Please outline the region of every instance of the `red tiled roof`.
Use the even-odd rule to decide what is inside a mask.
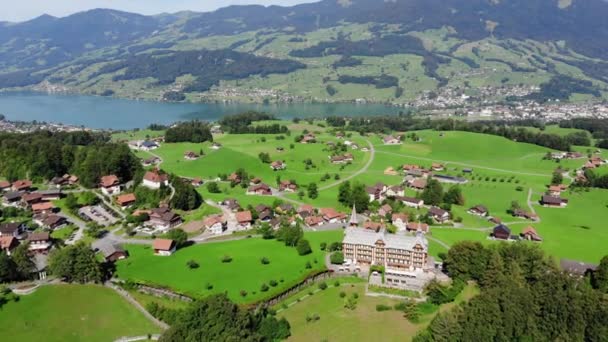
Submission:
[[[174,242],[173,240],[167,239],[155,239],[153,243],[153,249],[158,250],[168,251],[172,249]]]
[[[165,174],[161,174],[157,172],[152,171],[148,171],[144,176],[144,179],[155,183],[162,183],[168,180],[168,176]]]
[[[116,200],[118,204],[122,205],[134,202],[136,201],[136,197],[134,193],[127,193],[129,194],[125,194],[117,196]]]
[[[28,188],[32,186],[32,181],[28,180],[16,180],[12,185],[13,188],[17,190]]]
[[[32,210],[35,211],[41,211],[53,209],[54,207],[53,203],[49,202],[40,202],[42,203],[37,203],[32,205]]]
[[[119,184],[119,180],[117,176],[115,175],[109,175],[105,176],[102,176],[101,179],[100,185],[105,188],[117,185]]]
[[[243,212],[238,212],[234,215],[236,216],[236,220],[240,223],[251,222],[252,220],[252,215],[250,211],[241,211]]]

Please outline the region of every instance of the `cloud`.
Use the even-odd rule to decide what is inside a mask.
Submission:
[[[282,5],[287,6],[307,2],[313,2],[316,0],[22,0],[18,1],[10,0],[0,0],[0,21],[21,21],[30,19],[46,13],[55,16],[65,16],[73,13],[96,8],[109,8],[126,11],[150,15],[166,12],[170,13],[184,10],[199,11],[210,11],[222,7],[233,5],[251,4],[274,5]]]

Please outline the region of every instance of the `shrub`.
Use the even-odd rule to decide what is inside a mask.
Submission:
[[[245,290],[240,290],[240,294],[242,297],[246,297],[247,295],[247,291]]]
[[[387,305],[381,304],[377,304],[376,307],[376,311],[380,312],[385,311],[391,310],[391,307]]]
[[[199,268],[200,265],[194,260],[190,260],[187,262],[187,266],[191,269],[195,269]]]
[[[206,283],[205,287],[208,291],[209,290],[213,289],[213,285],[210,283]]]
[[[327,289],[328,286],[327,285],[325,282],[322,282],[318,285],[319,289],[323,290]]]
[[[307,261],[305,265],[306,270],[307,269],[311,269],[312,267],[311,263],[308,261]]]
[[[516,188],[517,189],[515,190],[520,192],[524,190],[525,189],[521,186],[517,186]]]
[[[263,283],[260,288],[260,291],[265,292],[267,292],[269,290],[269,286],[267,284]]]
[[[337,280],[334,282],[334,286],[336,287],[340,286],[340,282],[341,281]]]
[[[260,261],[263,265],[267,265],[271,262],[270,261],[267,257],[262,257],[260,260]]]
[[[270,280],[269,283],[270,286],[275,287],[278,285],[277,281],[273,280]]]
[[[330,261],[333,265],[334,264],[340,265],[344,263],[344,256],[342,252],[333,252],[330,257]]]
[[[231,256],[227,255],[224,255],[221,260],[223,264],[224,263],[229,263],[233,260]]]
[[[326,242],[322,242],[320,245],[320,249],[321,251],[325,251],[327,247],[327,243]]]
[[[297,242],[296,249],[297,250],[299,255],[306,255],[312,253],[312,250],[309,241],[305,239],[301,239]]]
[[[346,297],[346,293],[343,291],[342,290],[339,294],[340,298],[342,298]]]

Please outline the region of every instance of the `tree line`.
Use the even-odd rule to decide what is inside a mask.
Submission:
[[[181,122],[167,129],[165,133],[165,142],[171,143],[182,142],[201,143],[207,141],[213,141],[213,137],[208,123],[195,120],[193,121],[185,122]]]
[[[603,258],[597,270],[582,278],[572,276],[562,271],[538,247],[523,243],[503,244],[486,247],[477,242],[461,242],[451,247],[444,260],[445,269],[455,281],[475,281],[481,288],[480,294],[465,303],[435,317],[428,328],[415,337],[415,342],[435,341],[603,341],[608,334],[608,304],[604,298],[608,292],[608,256]]]
[[[288,131],[287,127],[279,124],[257,125],[252,126],[252,123],[260,121],[268,121],[277,120],[275,116],[267,113],[254,111],[248,111],[237,114],[226,116],[221,119],[218,122],[225,131],[232,134],[274,134],[287,133]]]

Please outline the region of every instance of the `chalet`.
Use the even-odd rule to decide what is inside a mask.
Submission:
[[[559,197],[561,194],[566,188],[566,186],[564,185],[550,185],[547,192],[550,195],[555,197]]]
[[[275,210],[279,212],[285,214],[292,212],[294,209],[293,205],[286,203],[282,203],[284,204],[280,204]]]
[[[21,200],[25,206],[29,208],[32,204],[38,203],[42,201],[42,196],[40,193],[34,192],[32,193],[27,193],[23,194]]]
[[[369,200],[370,202],[377,201],[383,201],[386,197],[385,198],[386,192],[388,187],[384,184],[380,182],[372,186],[366,187],[366,191],[369,196]]]
[[[216,235],[222,234],[227,228],[227,220],[221,215],[213,215],[207,217],[203,220],[203,224],[206,230]]]
[[[432,173],[428,170],[424,169],[415,169],[407,171],[406,172],[406,176],[410,176],[414,178],[428,178],[431,174]]]
[[[503,224],[500,224],[493,228],[492,237],[496,239],[505,240],[509,240],[511,237],[511,231],[507,226]]]
[[[548,207],[566,207],[569,201],[558,196],[544,195],[543,195],[540,202],[543,206]]]
[[[286,168],[286,164],[282,161],[278,160],[280,161],[275,161],[270,164],[270,168],[275,171],[283,170]]]
[[[387,167],[384,171],[384,175],[395,176],[399,175],[398,174],[398,172],[392,167]]]
[[[241,212],[237,212],[235,215],[238,226],[238,228],[243,229],[241,230],[246,230],[251,228],[251,224],[253,220],[252,215],[250,211],[243,211]]]
[[[231,173],[227,178],[228,181],[234,184],[238,184],[242,181],[241,180],[240,176],[236,173]]]
[[[395,199],[400,201],[405,205],[408,207],[416,208],[416,209],[420,208],[424,205],[424,201],[421,199],[416,198],[412,197],[402,196],[404,197],[396,197]]]
[[[273,217],[273,213],[271,208],[265,205],[259,205],[255,208],[258,215],[258,219],[261,221],[265,222],[269,222]]]
[[[49,183],[59,189],[60,188],[63,186],[68,184],[68,180],[63,177],[53,177],[50,181]]]
[[[305,135],[304,135],[301,140],[300,142],[304,144],[314,143],[316,142],[316,138],[314,134],[309,133]]]
[[[153,242],[154,255],[161,256],[171,256],[176,250],[176,244],[174,240],[166,239],[155,239]]]
[[[193,178],[191,181],[192,186],[197,187],[199,187],[203,185],[204,183],[204,181],[200,178]]]
[[[539,218],[537,214],[520,209],[515,209],[513,212],[513,216],[527,219],[529,220],[538,221]]]
[[[496,224],[498,225],[502,223],[502,220],[498,217],[490,217],[489,222],[494,223],[492,224]]]
[[[115,175],[107,175],[101,177],[100,184],[101,191],[104,195],[109,196],[116,195],[120,193],[121,191],[121,187],[120,182],[117,176]]]
[[[439,163],[432,163],[431,168],[434,171],[443,171],[444,169],[444,165]]]
[[[383,141],[384,145],[394,145],[401,144],[401,140],[398,138],[388,135],[383,138]]]
[[[444,223],[450,219],[450,213],[447,211],[437,207],[431,207],[429,210],[428,214],[435,222],[440,223]]]
[[[250,179],[250,185],[254,185],[262,183],[262,179],[257,177]]]
[[[261,184],[254,185],[249,187],[247,191],[248,196],[249,195],[261,195],[268,196],[272,195],[272,191],[270,187],[263,183],[259,183]]]
[[[124,249],[118,245],[113,244],[108,242],[99,242],[93,245],[93,246],[103,257],[106,262],[114,262],[128,258],[128,253]]]
[[[336,211],[335,209],[331,208],[323,208],[319,211],[323,218],[327,223],[337,223],[344,222],[346,218],[346,215],[342,213]]]
[[[155,165],[160,163],[161,159],[157,157],[154,156],[154,157],[149,158],[142,161],[142,164],[145,166],[150,166]]]
[[[391,206],[387,204],[384,204],[379,208],[378,213],[380,216],[384,217],[387,215],[393,214],[392,213],[393,211]]]
[[[427,183],[426,179],[420,178],[419,178],[412,180],[409,184],[410,188],[411,188],[417,191],[421,191],[425,189],[427,184]]]
[[[364,222],[363,227],[365,229],[377,232],[381,231],[380,230],[385,228],[385,224],[382,222],[377,222],[371,221],[367,220],[369,221]]]
[[[418,165],[410,164],[406,164],[402,166],[403,170],[404,171],[406,172],[409,171],[422,169],[422,167]]]
[[[237,199],[226,199],[220,203],[222,205],[226,207],[230,210],[234,212],[235,212],[240,209],[240,205]]]
[[[521,233],[520,235],[523,239],[531,241],[535,241],[539,242],[543,240],[542,239],[538,234],[536,230],[531,226],[527,226],[529,227],[524,228]]]
[[[29,244],[29,251],[36,253],[40,253],[45,254],[49,251],[52,246],[52,243],[49,232],[39,232],[37,233],[32,233],[28,235],[27,240]]]
[[[304,220],[305,224],[309,227],[315,227],[322,226],[324,223],[324,221],[323,217],[314,215],[312,216],[307,216]]]
[[[298,216],[302,219],[304,219],[309,216],[314,215],[315,213],[314,207],[311,205],[303,205],[299,207],[297,211]]]
[[[10,256],[12,251],[19,245],[19,241],[15,237],[11,236],[0,236],[0,252],[5,252],[6,254]]]
[[[279,191],[284,192],[295,192],[299,189],[298,188],[297,184],[290,182],[292,181],[281,181],[279,185]]]
[[[222,148],[222,144],[215,142],[213,143],[212,144],[211,149],[216,150],[218,150]]]
[[[191,151],[188,151],[184,153],[184,159],[189,160],[196,160],[200,157],[199,154],[196,153]]]
[[[36,214],[43,214],[52,213],[55,209],[55,205],[51,202],[38,202],[40,203],[33,204],[31,207],[33,213]]]
[[[53,230],[58,228],[67,223],[67,219],[61,216],[55,215],[43,215],[44,217],[41,221],[43,227]]]
[[[22,196],[22,193],[18,192],[8,192],[4,194],[3,198],[3,202],[8,205],[14,205],[18,204],[21,200]]]
[[[406,226],[407,231],[412,231],[417,232],[428,233],[429,231],[429,225],[425,223],[415,222],[408,222]]]
[[[57,200],[61,199],[61,198],[63,194],[61,190],[57,189],[52,189],[50,190],[41,190],[37,191],[41,196],[41,200],[44,201],[48,201]]]
[[[18,238],[25,232],[26,228],[25,224],[23,223],[12,222],[10,223],[4,223],[0,224],[0,236],[11,236],[17,238]]]
[[[124,194],[117,196],[116,201],[116,202],[123,210],[136,203],[136,197],[134,193],[127,193],[129,194]]]
[[[392,224],[400,231],[404,231],[407,229],[407,225],[409,220],[409,216],[407,214],[401,213],[393,213],[391,219]]]
[[[576,276],[583,277],[597,269],[597,265],[588,263],[581,262],[573,260],[564,259],[560,259],[560,268],[567,273],[572,276]]]
[[[470,214],[482,217],[486,217],[489,213],[489,210],[483,205],[478,205],[469,209],[467,212]]]
[[[173,212],[167,207],[159,207],[161,208],[152,209],[149,215],[149,219],[148,224],[156,228],[157,229],[165,231],[173,228],[179,225],[183,222],[181,217],[177,214]]]
[[[0,181],[0,191],[5,191],[10,190],[11,187],[11,183],[7,181]]]
[[[403,196],[405,195],[405,191],[403,187],[398,185],[396,185],[387,188],[386,195],[389,197],[394,197]]]
[[[149,141],[148,140],[141,142],[139,145],[139,149],[145,151],[155,150],[156,149],[160,147],[158,143],[154,141]]]
[[[12,183],[12,190],[15,191],[27,191],[31,189],[32,185],[32,181],[28,180],[18,180]]]
[[[346,153],[342,155],[338,155],[330,156],[330,162],[334,164],[342,164],[352,162],[354,159],[353,155],[350,153]]]
[[[143,178],[142,185],[148,188],[153,189],[160,189],[161,185],[168,186],[169,184],[169,179],[167,174],[162,174],[157,170],[153,170],[145,173]]]

